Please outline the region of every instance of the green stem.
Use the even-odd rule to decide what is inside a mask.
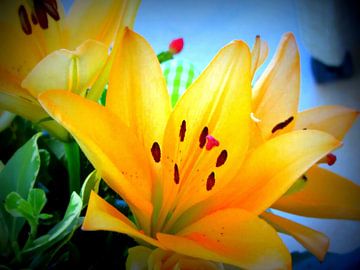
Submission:
[[[69,176],[69,190],[70,196],[73,191],[74,191],[78,193],[79,195],[80,189],[80,152],[78,144],[74,141],[70,141],[72,142],[66,142],[64,143],[65,153],[67,163],[67,167]]]
[[[167,61],[173,59],[173,54],[168,51],[166,51],[159,53],[157,56],[157,57],[160,63],[166,62]]]

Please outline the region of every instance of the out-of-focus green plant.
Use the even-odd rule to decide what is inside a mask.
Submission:
[[[79,195],[72,193],[69,204],[62,220],[57,221],[57,224],[45,232],[41,225],[48,223],[54,216],[50,213],[44,213],[43,210],[47,202],[46,193],[44,189],[38,188],[34,188],[42,165],[49,166],[50,153],[39,148],[37,142],[42,133],[37,133],[15,153],[1,170],[0,177],[0,261],[4,263],[1,267],[7,267],[14,268],[23,267],[38,268],[45,267],[56,253],[71,237],[74,231],[80,226],[81,222],[80,214],[82,207],[82,201]]]

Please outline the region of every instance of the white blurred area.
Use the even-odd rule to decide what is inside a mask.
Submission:
[[[268,63],[277,46],[282,34],[289,31],[294,33],[297,39],[301,58],[301,87],[300,110],[316,106],[334,104],[355,108],[360,111],[360,47],[355,38],[353,44],[353,59],[355,67],[355,75],[350,79],[320,85],[316,84],[310,69],[310,53],[305,49],[300,36],[300,31],[297,7],[295,0],[276,0],[272,1],[260,0],[243,1],[239,0],[202,0],[198,1],[186,0],[181,1],[143,0],[136,19],[135,30],[146,38],[151,44],[157,53],[167,49],[168,44],[173,38],[184,37],[185,45],[183,52],[176,58],[190,60],[200,70],[204,69],[219,49],[232,40],[237,39],[245,40],[252,48],[256,34],[259,35],[269,43],[269,56],[264,66]],[[348,252],[360,246],[360,222],[333,220],[326,220],[298,217],[289,215],[291,219],[325,233],[331,239],[330,251],[342,253]],[[338,158],[337,162],[329,169],[360,184],[360,135],[360,121],[358,120],[345,139],[343,147],[335,152]],[[290,237],[284,236],[283,238],[288,246],[292,251],[305,249]],[[354,24],[353,28],[360,27]]]

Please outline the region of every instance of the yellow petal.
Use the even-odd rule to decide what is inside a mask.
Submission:
[[[251,78],[253,78],[255,73],[259,67],[263,64],[268,54],[268,45],[266,41],[260,39],[260,36],[256,36],[256,38],[254,46],[251,52],[252,61],[251,64]]]
[[[242,166],[241,171],[230,188],[236,191],[236,199],[232,204],[252,212],[259,214],[264,211],[290,188],[295,181],[320,158],[340,145],[341,143],[326,133],[318,131],[308,131],[296,131],[285,134],[268,141],[253,151]]]
[[[61,140],[65,141],[69,141],[69,135],[67,131],[60,125],[56,122],[52,120],[48,120],[49,116],[40,105],[39,103],[27,99],[21,96],[14,95],[10,93],[4,92],[0,92],[0,108],[10,111],[31,121],[37,125],[45,129],[54,136]]]
[[[68,48],[66,41],[65,25],[66,17],[63,5],[61,0],[56,0],[57,6],[57,10],[59,14],[60,20],[56,21],[48,15],[48,28],[44,30],[38,26],[40,25],[34,26],[36,32],[36,29],[38,33],[35,32],[35,36],[37,34],[39,35],[39,39],[43,39],[44,45],[46,49],[46,56],[52,52],[61,48]]]
[[[250,141],[249,150],[250,152],[252,148],[253,149],[257,147],[264,142],[264,138],[262,137],[262,133],[260,128],[259,125],[259,120],[255,118],[255,117],[252,113],[251,115],[251,119],[252,121],[250,123],[251,126],[250,131]]]
[[[59,14],[60,20],[56,21],[47,14],[48,24],[47,29],[42,29],[37,23],[36,25],[31,22],[31,14],[34,9],[32,1],[22,1],[14,0],[12,1],[1,1],[0,6],[0,12],[1,22],[3,22],[14,27],[11,35],[20,36],[28,41],[24,43],[18,43],[18,48],[24,48],[29,45],[31,47],[33,42],[36,48],[35,54],[41,53],[42,57],[41,58],[55,50],[64,47],[63,22],[65,18],[65,12],[61,0],[56,0],[57,4],[57,10]],[[19,14],[19,6],[24,6],[28,16],[31,26],[31,34],[27,35],[23,32],[20,21]],[[12,39],[9,35],[8,38]]]
[[[323,260],[325,256],[329,246],[329,239],[323,234],[319,232],[307,227],[300,224],[284,218],[270,213],[265,212],[260,216],[268,222],[278,231],[292,236],[301,244],[321,261]]]
[[[304,216],[320,218],[345,219],[349,219],[360,220],[360,186],[338,175],[320,167],[314,166],[306,174],[307,182],[304,188],[300,191],[296,193],[281,197],[273,206],[274,208],[291,213]]]
[[[97,101],[100,98],[109,79],[111,69],[116,55],[119,47],[122,41],[124,32],[127,27],[122,26],[127,26],[132,27],[134,23],[135,17],[140,1],[136,0],[134,1],[125,1],[124,4],[123,11],[122,18],[119,22],[119,26],[115,33],[114,41],[110,56],[108,57],[107,61],[91,89],[88,93],[86,97],[89,99]]]
[[[331,134],[338,139],[342,140],[357,118],[359,114],[359,111],[339,106],[321,106],[319,107],[313,108],[299,113],[295,126],[295,129],[305,129],[303,128],[320,130]]]
[[[82,227],[83,230],[92,231],[101,230],[118,232],[121,233],[126,234],[134,238],[142,240],[152,245],[157,247],[161,246],[158,241],[146,235],[142,231],[138,230],[134,224],[124,215],[94,192],[92,190],[90,197],[88,206],[84,221]]]
[[[288,190],[296,180],[318,160],[327,153],[339,145],[339,142],[325,132],[307,130],[309,131],[294,131],[274,138],[266,142],[250,153],[236,178],[232,181],[223,189],[216,193],[205,201],[201,202],[189,210],[177,220],[171,231],[176,231],[190,223],[214,211],[228,207],[234,207],[241,208],[259,215],[268,208]]]
[[[138,0],[106,0],[102,1],[92,0],[86,1],[76,0],[71,8],[68,16],[66,19],[66,25],[68,33],[69,48],[73,49],[86,39],[94,39],[103,42],[107,47],[111,44],[118,29],[125,25],[132,26],[140,1]]]
[[[231,264],[240,267],[248,269],[287,269],[291,267],[291,259],[289,253],[274,229],[265,222],[252,214],[240,209],[228,209],[219,211],[205,217],[193,224],[185,228],[176,235],[163,234],[159,233],[157,235],[159,242],[169,249],[184,255]]]
[[[150,218],[152,211],[151,198],[152,182],[150,168],[142,147],[134,134],[113,114],[105,108],[94,102],[88,100],[70,92],[58,90],[45,92],[39,96],[40,102],[50,115],[64,126],[76,139],[84,152],[108,184],[112,188],[128,202],[134,213],[145,230],[149,229]]]
[[[110,72],[111,72],[114,60],[117,53],[119,47],[122,42],[125,31],[126,28],[120,28],[117,32],[115,38],[114,43],[109,56],[106,62],[95,81],[90,90],[86,93],[86,98],[91,100],[98,101],[103,93],[105,88],[109,81]]]
[[[120,48],[118,49],[110,76],[109,85],[106,101],[106,107],[115,114],[128,126],[132,129],[147,151],[146,154],[150,160],[154,163],[151,153],[151,148],[154,142],[157,142],[161,148],[165,126],[169,116],[171,108],[170,101],[165,80],[155,53],[145,39],[137,34],[126,28]]]
[[[36,98],[31,95],[28,91],[20,86],[21,82],[19,78],[16,78],[7,72],[2,73],[2,70],[0,70],[0,92],[4,94],[5,95],[7,95],[23,99],[32,103],[37,103]]]
[[[15,27],[12,25],[0,22],[0,36],[1,40],[0,45],[0,87],[4,89],[3,83],[5,81],[20,85],[21,81],[36,64],[42,59],[43,55],[39,50],[33,38],[25,35],[24,33],[17,31]]]
[[[187,256],[167,250],[163,250],[158,248],[153,250],[148,258],[145,262],[147,262],[145,269],[152,270],[163,270],[167,269],[176,270],[191,270],[195,269],[208,270],[225,270],[222,264],[211,261],[199,259]],[[144,253],[150,250],[140,247],[135,247],[137,253]],[[131,248],[129,250],[129,256],[132,255],[130,251],[134,253]],[[133,266],[135,264],[140,265],[140,263],[133,262]],[[133,269],[133,268],[126,268],[129,269]],[[136,259],[134,257],[133,261]],[[139,268],[134,268],[135,270]]]
[[[165,181],[164,194],[168,197],[164,199],[164,209],[172,206],[175,193],[180,189],[175,216],[193,204],[204,199],[209,196],[216,190],[220,190],[237,172],[247,150],[249,142],[251,101],[250,96],[250,64],[251,59],[249,49],[246,44],[240,41],[234,41],[223,48],[215,57],[206,69],[190,87],[180,99],[171,115],[165,132],[163,153],[165,158],[161,161],[165,172],[163,178],[170,181]],[[209,150],[200,146],[199,138],[206,127],[209,134],[219,142],[219,146]],[[207,178],[213,173],[215,174],[216,184],[208,191]],[[217,166],[217,160],[222,152],[226,152],[226,161],[223,165]],[[174,182],[174,169],[177,165],[179,173],[179,185]],[[184,131],[183,142],[180,135],[182,129]]]
[[[271,62],[254,86],[253,93],[253,111],[256,117],[261,120],[259,126],[265,139],[271,136],[275,126],[285,121],[291,117],[296,117],[299,96],[300,70],[300,63],[297,45],[293,34],[289,33],[284,35],[281,41],[276,53]],[[288,128],[292,127],[288,124]]]
[[[46,57],[39,63],[35,67],[27,76],[22,83],[22,87],[28,89],[34,97],[45,91],[53,89],[63,89],[72,91],[79,94],[84,95],[87,88],[89,88],[94,81],[106,61],[108,54],[107,49],[103,44],[93,40],[87,40],[74,51],[70,51],[65,49],[61,49],[52,53]]]

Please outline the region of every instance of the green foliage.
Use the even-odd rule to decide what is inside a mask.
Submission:
[[[74,232],[80,225],[82,221],[80,217],[82,206],[82,201],[79,195],[73,193],[64,216],[62,220],[56,220],[57,211],[52,213],[43,213],[47,203],[47,198],[46,193],[48,190],[43,183],[37,182],[40,175],[40,169],[48,171],[51,163],[51,153],[45,149],[39,149],[38,142],[41,133],[37,133],[32,138],[16,151],[5,166],[1,166],[0,171],[0,218],[0,260],[6,262],[6,266],[1,264],[0,267],[4,267],[17,268],[21,267],[40,268],[45,267],[51,260],[58,250],[69,241]],[[57,223],[51,228],[47,230],[43,223],[52,224]],[[41,188],[34,188],[35,184]],[[25,226],[26,222],[29,226]]]
[[[167,61],[173,59],[173,54],[168,51],[164,51],[160,53],[157,56],[158,59],[160,63],[166,62]]]
[[[21,198],[27,198],[33,186],[40,168],[40,157],[37,145],[37,141],[41,134],[38,133],[31,138],[26,144],[19,149],[0,172],[0,201],[4,202],[7,196],[12,192],[16,192]],[[15,244],[21,229],[25,223],[25,219],[22,217],[14,217],[7,212],[3,204],[0,204],[0,213],[2,219],[0,231],[9,232],[5,234],[1,234],[0,239],[0,254],[6,254],[9,252],[9,247]]]
[[[101,178],[99,174],[98,174],[96,170],[94,170],[94,171],[90,173],[84,182],[82,187],[81,190],[80,195],[82,199],[83,207],[84,208],[87,206],[90,196],[91,191],[94,190],[97,194],[99,190],[99,187]]]
[[[55,255],[56,251],[60,249],[71,237],[75,230],[81,225],[82,221],[80,217],[80,213],[82,208],[82,202],[80,196],[73,192],[68,206],[63,219],[50,230],[45,234],[36,239],[22,251],[22,255],[26,258],[31,258],[32,260],[31,267],[37,267],[43,265],[49,262],[51,258]]]

